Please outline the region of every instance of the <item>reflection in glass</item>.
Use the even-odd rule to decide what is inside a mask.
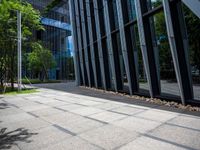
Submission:
[[[139,35],[138,31],[138,27],[135,23],[134,28],[134,30],[133,28],[135,35],[134,35],[136,43],[136,47],[138,51],[138,68],[139,74],[138,72],[139,78],[139,92],[144,93],[150,94],[149,93],[149,86],[147,80],[146,72],[145,71],[143,59],[141,50],[140,46]]]
[[[161,5],[162,4],[162,0],[147,0],[148,2],[147,1],[148,7],[149,11],[150,10],[155,8]]]
[[[128,10],[129,20],[135,20],[136,19],[136,15],[135,4],[135,0],[127,0],[128,2],[127,1],[127,6]]]
[[[177,83],[175,71],[173,63],[172,57],[168,40],[167,32],[165,22],[164,12],[160,12],[153,16],[154,17],[149,19],[153,19],[153,23],[152,26],[155,30],[156,39],[157,41],[158,51],[158,55],[155,56],[157,56],[159,61],[157,67],[158,65],[159,75],[160,76],[161,92],[162,94],[167,95],[180,96],[180,91]]]
[[[199,19],[194,13],[184,6],[183,8],[185,16],[186,23],[188,35],[189,41],[189,49],[190,59],[191,71],[193,83],[194,99],[196,100],[200,100],[200,33],[200,21]]]

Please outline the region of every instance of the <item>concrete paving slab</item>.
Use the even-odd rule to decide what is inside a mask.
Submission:
[[[161,123],[154,121],[144,119],[140,118],[133,117],[129,117],[127,118],[113,122],[111,123],[119,127],[121,127],[130,131],[136,131],[134,132],[144,133],[142,134],[149,132],[149,131],[154,129],[158,127],[158,126],[162,124]]]
[[[37,104],[36,103],[32,101],[28,101],[24,99],[21,99],[17,100],[13,99],[13,100],[7,102],[14,105],[18,107],[22,107],[29,106]]]
[[[0,149],[3,150],[9,150],[7,149],[14,150],[20,150],[18,146],[16,145],[10,145],[12,146],[8,145],[3,145],[5,146],[0,146]]]
[[[99,114],[90,115],[90,118],[92,118],[102,121],[110,123],[117,120],[122,119],[128,117],[125,115],[119,114],[111,112],[105,111],[106,112],[97,113]]]
[[[78,115],[67,112],[60,114],[53,115],[40,117],[43,119],[53,124],[65,123],[66,124],[73,122],[77,120],[79,120],[85,118]]]
[[[42,97],[43,98],[37,99],[33,99],[33,101],[38,102],[43,104],[47,104],[53,102],[55,102],[55,99]]]
[[[73,103],[75,99],[76,100],[79,100],[79,98],[73,96],[73,95],[67,94],[69,95],[60,95],[54,98],[56,99],[69,102]]]
[[[119,105],[122,106],[126,106],[127,104],[128,103],[124,103],[120,101],[119,102],[117,101],[108,101],[108,103],[113,104]]]
[[[104,110],[96,108],[90,107],[85,107],[83,108],[71,110],[69,111],[79,115],[85,116],[94,115],[92,114],[97,114],[104,111]]]
[[[102,104],[93,106],[96,108],[98,108],[106,110],[111,110],[122,106],[119,104],[105,103]]]
[[[98,102],[90,100],[79,100],[79,102],[78,103],[83,105],[90,106],[98,105],[104,103],[102,102]]]
[[[89,143],[89,142],[86,141],[78,137],[71,137],[73,138],[64,139],[63,141],[59,142],[58,143],[51,146],[49,146],[46,148],[40,150],[80,150],[78,149],[85,150],[101,150],[101,148],[99,148],[99,147]]]
[[[136,104],[127,104],[127,106],[136,108],[141,109],[147,110],[151,109],[156,108],[159,106],[155,104],[146,104],[145,102],[141,101],[137,102],[134,103]]]
[[[36,95],[31,95],[33,94],[24,96],[24,98],[26,98],[27,100],[36,101],[34,100],[39,100],[43,99],[43,97]],[[46,97],[46,99],[47,99],[47,98]],[[49,99],[49,98],[48,97],[48,99]]]
[[[85,106],[83,106],[76,104],[70,104],[68,105],[56,106],[56,108],[59,108],[63,110],[70,111],[77,109],[85,108]]]
[[[11,96],[6,96],[6,98],[4,97],[3,99],[8,102],[10,103],[11,102],[20,101],[25,99],[23,97],[19,97],[13,96],[15,97]]]
[[[126,130],[119,127],[117,127],[113,125],[106,125],[108,126],[104,126],[104,127],[89,131],[80,135],[79,136],[84,139],[94,144],[107,150],[110,150],[118,147],[129,142],[134,140],[139,135],[135,132],[131,132]]]
[[[168,122],[166,123],[173,124],[179,126],[180,126],[193,129],[199,130],[200,133],[200,119],[199,117],[187,116],[189,115],[185,116],[181,115],[182,116],[177,117],[172,120],[171,120]]]
[[[11,114],[13,115],[0,116],[0,121],[2,121],[4,123],[16,123],[17,122],[26,120],[36,118],[34,117],[33,116],[28,114],[24,112],[25,113]]]
[[[68,102],[66,103],[72,104],[77,103],[77,101],[71,98],[68,98],[64,100],[60,98],[56,98],[54,99],[64,102]]]
[[[46,89],[44,88],[40,88],[38,93],[13,96],[3,96],[0,100],[0,130],[4,135],[4,139],[0,138],[0,142],[3,141],[4,147],[6,143],[14,149],[18,148],[16,144],[20,144],[19,150],[30,149],[71,149],[77,150],[82,149],[154,149],[186,149],[199,150],[200,128],[199,124],[200,116],[198,112],[193,113],[154,104],[125,97],[120,95],[107,93],[76,87],[74,83],[62,83],[58,84],[45,84]],[[48,106],[49,102],[52,106]],[[38,86],[43,87],[43,85]]]
[[[79,134],[87,131],[90,130],[100,127],[105,125],[105,123],[98,121],[96,121],[91,119],[85,118],[81,118],[83,119],[76,120],[72,122],[69,123],[69,122],[56,123],[60,126],[74,133]]]
[[[113,113],[114,112],[120,113],[128,115],[133,115],[140,112],[144,111],[144,109],[141,109],[127,106],[122,106],[124,107],[115,108],[117,109],[112,109]]]
[[[46,105],[40,104],[33,104],[35,105],[30,105],[22,107],[19,108],[27,112],[30,112],[34,111],[39,110],[50,108],[51,107]]]
[[[94,97],[90,96],[81,96],[82,98],[80,99],[83,99],[97,102],[105,103],[109,102],[109,101],[103,98],[100,98],[96,97],[97,95],[92,96]],[[80,97],[80,96],[79,95],[79,97]]]
[[[35,110],[37,111],[32,111],[31,113],[36,115],[40,117],[44,116],[48,116],[56,114],[63,113],[63,111],[53,108],[44,108],[46,109]]]
[[[176,145],[170,144],[172,143],[167,143],[163,141],[158,140],[148,137],[143,136],[141,137],[140,137],[124,146],[123,146],[118,150],[187,150],[186,148],[180,147]]]
[[[39,130],[34,131],[35,135],[31,136],[28,140],[29,143],[25,142],[18,142],[18,145],[21,150],[34,150],[44,148],[52,144],[56,144],[58,142],[70,137],[72,137],[73,136],[56,128],[52,126],[45,128],[43,128]]]
[[[23,110],[21,110],[12,106],[7,106],[2,109],[0,109],[0,118],[3,116],[11,115],[14,114],[23,113]]]
[[[161,141],[164,141],[169,143],[173,143],[173,144],[178,146],[181,147],[188,149],[192,149],[199,150],[200,148],[200,143],[199,141],[200,137],[200,133],[199,131],[190,129],[177,126],[164,124],[165,125],[161,125],[160,127],[148,134],[149,135],[158,139]]]
[[[47,103],[45,103],[49,106],[54,106],[55,107],[69,104],[71,103],[59,101],[58,100],[54,100],[54,101]]]
[[[174,118],[180,114],[176,113],[167,113],[166,111],[151,109],[152,110],[148,110],[140,113],[135,116],[139,117],[144,118],[156,121],[165,122],[169,120]]]
[[[55,91],[48,91],[42,95],[41,96],[45,98],[49,98],[53,99],[57,97],[57,93],[56,95]]]
[[[6,131],[9,132],[16,130],[20,128],[26,129],[31,131],[46,127],[50,126],[51,124],[47,122],[42,120],[39,118],[31,118],[33,119],[29,119],[13,123],[0,123],[0,128],[3,129],[1,128],[6,128]]]

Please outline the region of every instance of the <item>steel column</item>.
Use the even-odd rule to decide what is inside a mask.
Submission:
[[[98,66],[98,58],[96,58],[96,53],[98,53],[97,50],[94,49],[94,41],[93,36],[94,38],[94,32],[95,32],[97,31],[93,31],[92,16],[90,7],[91,3],[90,0],[86,0],[86,4],[87,20],[88,24],[87,29],[89,33],[89,43],[90,47],[91,59],[93,69],[93,73],[95,85],[96,89],[97,88],[99,87],[98,82],[100,79],[98,72],[101,72],[96,69],[99,69]]]
[[[147,8],[147,1],[141,0],[135,0],[135,4],[136,10],[138,27],[140,42],[142,53],[145,70],[149,86],[150,96],[153,97],[160,95],[160,88],[158,78],[155,58],[154,49],[152,43],[152,39],[151,28],[149,20],[149,18],[146,19],[142,17],[144,13]]]
[[[149,18],[149,20],[151,32],[152,43],[154,51],[154,55],[156,67],[157,69],[156,68],[157,73],[158,81],[160,91],[161,93],[161,86],[160,79],[161,81],[160,74],[160,68],[159,55],[159,51],[157,43],[156,33],[155,29],[154,18],[153,16]],[[149,9],[152,9],[152,5],[151,0],[149,0],[148,5]]]
[[[85,14],[86,16],[85,11],[86,11],[84,6],[85,4],[85,0],[79,0],[80,12],[82,28],[82,32],[83,46],[85,57],[86,71],[87,73],[89,86],[92,87],[94,85],[92,72],[93,72],[91,65],[90,54],[88,45],[89,37],[87,29],[86,30],[87,23],[85,19]]]
[[[74,52],[74,58],[73,56],[74,60],[75,75],[76,81],[76,85],[81,85],[81,79],[80,74],[81,76],[80,70],[80,66],[79,66],[80,64],[78,55],[79,55],[78,47],[77,42],[78,44],[77,37],[76,24],[76,20],[75,11],[74,4],[73,0],[69,0],[70,14],[70,20],[72,27],[72,34],[73,40],[74,50],[73,54]]]
[[[108,57],[106,53],[104,52],[107,50],[103,49],[102,44],[102,34],[101,27],[104,28],[105,26],[104,27],[104,22],[101,22],[104,20],[101,20],[99,13],[99,11],[100,7],[103,7],[101,6],[99,6],[101,1],[103,0],[93,0],[94,4],[94,8],[95,22],[96,27],[97,41],[98,50],[99,56],[99,60],[100,64],[101,72],[102,81],[103,89],[108,90],[110,87],[110,83],[108,62]]]
[[[81,70],[83,81],[83,85],[86,86],[87,84],[87,74],[84,72],[86,72],[85,69],[84,52],[83,54],[83,43],[81,35],[82,30],[81,32],[80,16],[79,7],[78,0],[74,0],[75,7],[76,17],[76,24],[77,34],[78,44],[79,54],[80,64]]]
[[[20,92],[22,89],[22,30],[21,32],[22,28],[21,22],[22,20],[21,12],[19,9],[17,12],[17,41],[18,57],[18,76],[17,74],[18,80],[18,91]]]
[[[135,62],[135,60],[134,56],[133,51],[129,45],[128,40],[129,39],[126,39],[131,37],[126,37],[125,28],[124,30],[125,21],[124,23],[124,18],[123,14],[124,14],[127,8],[125,7],[124,6],[126,2],[127,1],[120,0],[115,1],[117,2],[118,18],[119,24],[120,36],[122,48],[122,51],[125,68],[128,81],[129,89],[131,95],[135,94],[134,93],[139,91],[139,86],[137,73],[136,68],[137,70],[137,62]]]
[[[181,97],[183,105],[184,104],[186,104],[188,100],[194,99],[193,98],[193,90],[191,81],[191,77],[190,73],[191,73],[189,66],[187,43],[187,39],[184,32],[187,30],[182,28],[184,27],[182,12],[181,11],[181,2],[170,3],[168,0],[164,0],[163,3],[165,17],[167,29],[168,36],[172,55],[173,60],[177,79],[180,90]]]
[[[120,67],[119,61],[117,57],[117,53],[118,53],[116,49],[114,49],[114,45],[111,33],[111,24],[115,24],[113,22],[115,21],[113,16],[111,19],[110,16],[113,15],[109,13],[112,11],[111,8],[108,7],[108,2],[109,1],[105,0],[103,1],[104,13],[104,14],[106,29],[107,42],[108,50],[111,66],[113,81],[115,91],[118,92],[118,91],[123,89],[122,76],[121,78]]]

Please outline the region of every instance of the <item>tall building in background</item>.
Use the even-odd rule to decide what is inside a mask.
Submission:
[[[183,102],[183,104],[193,102],[199,102],[200,98],[200,64],[199,60],[200,56],[200,39],[199,32],[200,18],[200,4],[199,0],[113,0],[70,0],[71,19],[73,40],[74,42],[76,79],[78,85],[100,88],[106,90],[113,90],[117,92],[127,92],[132,95],[136,94],[143,95],[147,95],[154,98],[161,98],[176,99]]]
[[[50,70],[49,71],[49,78],[51,79],[64,80],[69,80],[74,79],[74,70],[72,54],[73,49],[72,42],[71,29],[70,20],[69,5],[68,0],[62,0],[59,2],[54,5],[56,6],[50,7],[51,3],[55,0],[26,0],[31,4],[32,4],[34,8],[40,11],[42,16],[41,21],[45,28],[45,31],[35,31],[34,36],[37,40],[40,40],[46,45],[44,46],[51,50],[56,61],[56,67]]]

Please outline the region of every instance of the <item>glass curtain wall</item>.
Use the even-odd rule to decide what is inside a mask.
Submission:
[[[192,79],[194,95],[194,99],[199,100],[200,100],[200,33],[200,19],[188,8],[183,4],[182,5],[184,14],[186,25],[187,30],[187,34],[189,41],[189,57],[191,69]]]
[[[50,19],[54,21],[54,23],[45,26],[46,30],[45,31],[41,33],[41,39],[46,45],[53,53],[56,61],[56,67],[50,70],[49,71],[49,75],[51,79],[64,80],[74,80],[74,74],[73,59],[72,53],[73,49],[72,45],[71,32],[70,30],[66,30],[66,26],[70,23],[69,12],[68,4],[59,4],[59,5],[48,12],[44,17]],[[57,24],[63,24],[63,26],[59,28],[55,25]]]
[[[120,92],[127,92],[131,94],[137,94],[148,95],[152,97],[162,97],[180,100],[184,103],[193,99],[193,93],[190,87],[190,73],[192,74],[194,94],[194,99],[199,99],[199,68],[198,61],[199,55],[199,41],[197,36],[194,31],[190,31],[190,28],[197,28],[197,25],[187,22],[188,16],[181,17],[181,12],[182,8],[179,7],[182,1],[172,0],[168,2],[161,0],[84,0],[83,5],[89,4],[94,6],[94,16],[93,24],[95,24],[95,28],[92,28],[92,32],[95,32],[97,39],[94,43],[95,47],[94,51],[98,51],[98,55],[99,72],[101,72],[101,85],[104,85],[104,80],[110,83],[105,86],[100,86],[96,88],[108,89]],[[187,50],[184,41],[188,41],[183,34],[187,33],[185,28],[181,29],[181,25],[186,19],[186,23],[190,40],[190,55],[191,73],[189,65],[187,66]],[[76,3],[71,0],[71,11],[75,12],[80,2]],[[169,34],[169,30],[174,33],[174,37],[172,40]],[[166,21],[168,19],[173,19],[173,25]],[[191,44],[194,37],[196,37],[196,44]],[[171,14],[166,14],[166,9],[170,9]],[[199,24],[199,19],[194,16],[193,20],[198,20]],[[184,9],[185,14],[187,14],[189,10]],[[82,40],[77,38],[75,38],[77,42]],[[169,2],[169,8],[165,7]],[[176,12],[180,12],[180,14],[176,16]],[[176,47],[173,47],[173,42],[175,43]],[[89,28],[87,32],[91,32]],[[88,45],[91,51],[91,46]],[[185,69],[183,65],[186,65]]]
[[[35,31],[35,37],[33,37],[37,40],[40,40],[52,53],[56,62],[56,66],[52,69],[48,70],[49,78],[49,79],[58,80],[74,80],[75,78],[74,66],[73,55],[73,43],[71,35],[70,15],[69,10],[69,5],[68,0],[59,2],[59,3],[51,8],[49,8],[49,6],[53,0],[39,0],[41,1],[33,0],[26,0],[31,4],[32,4],[34,8],[40,10],[42,17],[40,22],[44,25],[45,31]]]

